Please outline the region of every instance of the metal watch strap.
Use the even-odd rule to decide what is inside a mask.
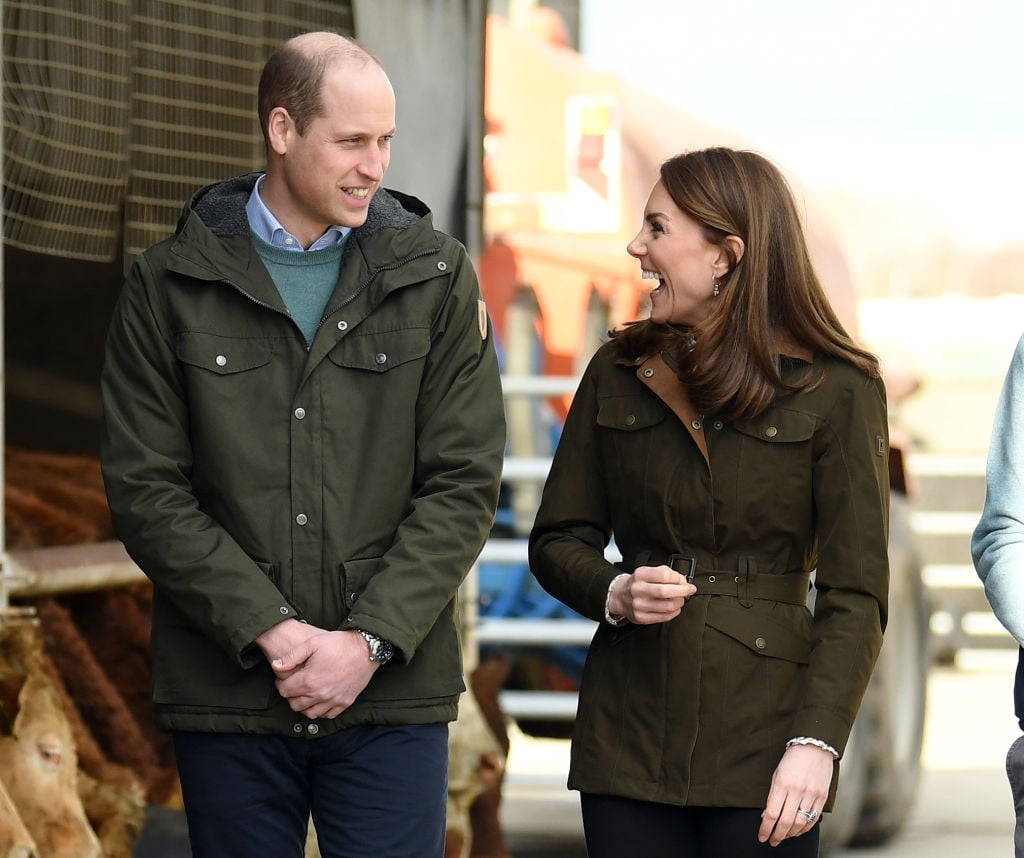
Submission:
[[[394,655],[394,648],[392,644],[376,635],[361,629],[358,629],[359,634],[365,639],[369,647],[370,653],[369,657],[370,661],[378,663],[382,665],[387,663]]]

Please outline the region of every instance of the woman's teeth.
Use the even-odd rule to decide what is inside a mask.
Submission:
[[[663,282],[661,276],[655,272],[646,270],[642,270],[642,280],[653,280],[657,281],[656,286],[650,291],[656,292],[663,286]]]

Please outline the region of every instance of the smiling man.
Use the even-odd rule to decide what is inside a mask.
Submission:
[[[118,535],[153,585],[154,712],[159,726],[172,731],[194,856],[301,856],[311,813],[323,856],[426,858],[443,855],[449,722],[464,686],[454,612],[457,591],[488,534],[497,497],[504,442],[503,406],[496,356],[475,273],[460,243],[434,229],[428,208],[412,197],[381,188],[395,131],[395,96],[380,62],[358,44],[334,33],[309,33],[288,41],[268,59],[259,86],[259,116],[266,143],[266,170],[201,189],[186,206],[175,235],[145,252],[130,272],[111,323],[102,382],[105,411],[102,451],[108,498]]]

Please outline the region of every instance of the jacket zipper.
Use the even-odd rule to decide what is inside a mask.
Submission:
[[[332,316],[357,299],[379,273],[397,269],[414,260],[438,252],[440,247],[436,246],[421,251],[391,263],[378,267],[371,272],[357,288],[354,292],[344,299],[328,314],[322,317],[318,326],[318,330]]]

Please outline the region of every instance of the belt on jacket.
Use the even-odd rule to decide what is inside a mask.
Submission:
[[[740,558],[737,571],[700,568],[696,557],[682,554],[670,554],[667,565],[676,571],[685,574],[689,582],[697,586],[697,595],[723,595],[736,597],[748,607],[753,599],[758,599],[806,606],[810,583],[809,575],[801,572],[778,574],[762,574],[755,571],[753,558]]]

